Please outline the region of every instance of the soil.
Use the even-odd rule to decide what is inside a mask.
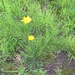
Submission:
[[[70,58],[67,56],[67,52],[66,51],[62,51],[58,53],[57,53],[49,64],[45,65],[45,67],[47,71],[47,75],[75,75],[75,60]]]
[[[68,53],[65,51],[60,51],[62,52],[58,52],[52,59],[49,63],[50,64],[45,64],[45,66],[44,67],[47,72],[46,75],[75,75],[75,60],[70,58],[69,56],[68,58]],[[8,72],[4,72],[4,69],[6,71],[11,70],[15,70],[15,71],[19,68],[17,67],[21,65],[19,61],[21,60],[21,56],[20,55],[16,55],[16,57],[14,61],[10,60],[10,58],[7,59],[7,65],[5,62],[4,64],[0,66],[0,75],[15,75],[13,74],[17,75],[17,72],[13,73],[15,74]],[[46,61],[45,60],[45,62],[46,62]],[[15,66],[14,67],[14,65],[15,65]],[[2,68],[2,69],[1,70],[1,68]]]

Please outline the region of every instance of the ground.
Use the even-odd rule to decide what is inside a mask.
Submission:
[[[68,58],[68,53],[65,51],[61,51],[57,53],[52,59],[49,63],[45,64],[43,68],[46,70],[46,75],[59,75],[57,74],[62,75],[75,75],[75,60],[70,58],[69,56]],[[16,71],[18,68],[21,64],[19,61],[21,60],[21,56],[18,54],[17,53],[16,57],[12,58],[13,59],[7,58],[5,61],[5,65],[4,63],[1,70],[0,68],[0,75],[14,75],[18,73]],[[7,70],[6,71],[8,70],[11,72],[6,72],[3,70]],[[9,70],[16,70],[13,72],[12,72]],[[25,66],[25,62],[23,65]],[[6,65],[6,63],[7,63],[7,64]],[[3,69],[3,67],[4,67],[4,68]]]
[[[57,55],[54,56],[53,60],[48,65],[46,65],[46,69],[47,69],[47,75],[59,75],[57,73],[61,73],[60,75],[75,75],[75,60],[74,59],[71,60],[71,59],[67,56],[67,52],[64,51],[61,51],[61,52],[57,53]],[[58,72],[56,73],[56,72]]]

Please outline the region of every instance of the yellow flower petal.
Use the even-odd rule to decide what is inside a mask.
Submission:
[[[31,22],[31,18],[29,16],[25,17],[25,15],[22,20],[20,21],[22,21],[26,24]]]
[[[29,35],[31,36],[28,36],[28,40],[34,40],[34,36],[33,35]]]

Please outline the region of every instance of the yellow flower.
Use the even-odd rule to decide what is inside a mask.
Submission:
[[[34,40],[34,36],[33,35],[29,35],[31,36],[28,36],[28,40]]]
[[[22,21],[26,24],[31,22],[31,18],[29,16],[25,17],[25,15],[22,20],[20,21]]]

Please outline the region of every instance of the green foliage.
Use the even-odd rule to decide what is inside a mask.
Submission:
[[[60,50],[66,50],[70,52],[74,55],[75,55],[75,46],[74,41],[75,43],[75,38],[74,36],[71,40],[71,35],[72,37],[75,33],[75,1],[73,0],[40,0],[42,1],[38,0],[1,0],[0,3],[0,50],[4,56],[7,56],[14,55],[15,57],[16,51],[20,53],[23,57],[25,61],[24,62],[30,65],[30,63],[35,63],[35,64],[39,61],[45,60],[49,61],[53,55],[59,51]],[[21,21],[23,17],[24,16],[29,16],[33,19],[32,20],[29,24],[26,25],[22,22]],[[45,74],[41,71],[43,70],[39,70],[35,72],[36,74],[37,75],[43,75]],[[32,41],[29,41],[28,38],[29,35],[32,35],[36,38]],[[22,67],[20,71],[22,74],[19,73],[19,75],[23,75],[24,71],[24,67]],[[38,67],[43,67],[41,66],[40,66]]]
[[[35,75],[46,75],[46,72],[41,69],[33,71],[35,72]]]
[[[73,36],[72,35],[69,39],[69,42],[68,42],[70,46],[69,47],[70,49],[69,50],[71,54],[75,57],[75,37]]]

